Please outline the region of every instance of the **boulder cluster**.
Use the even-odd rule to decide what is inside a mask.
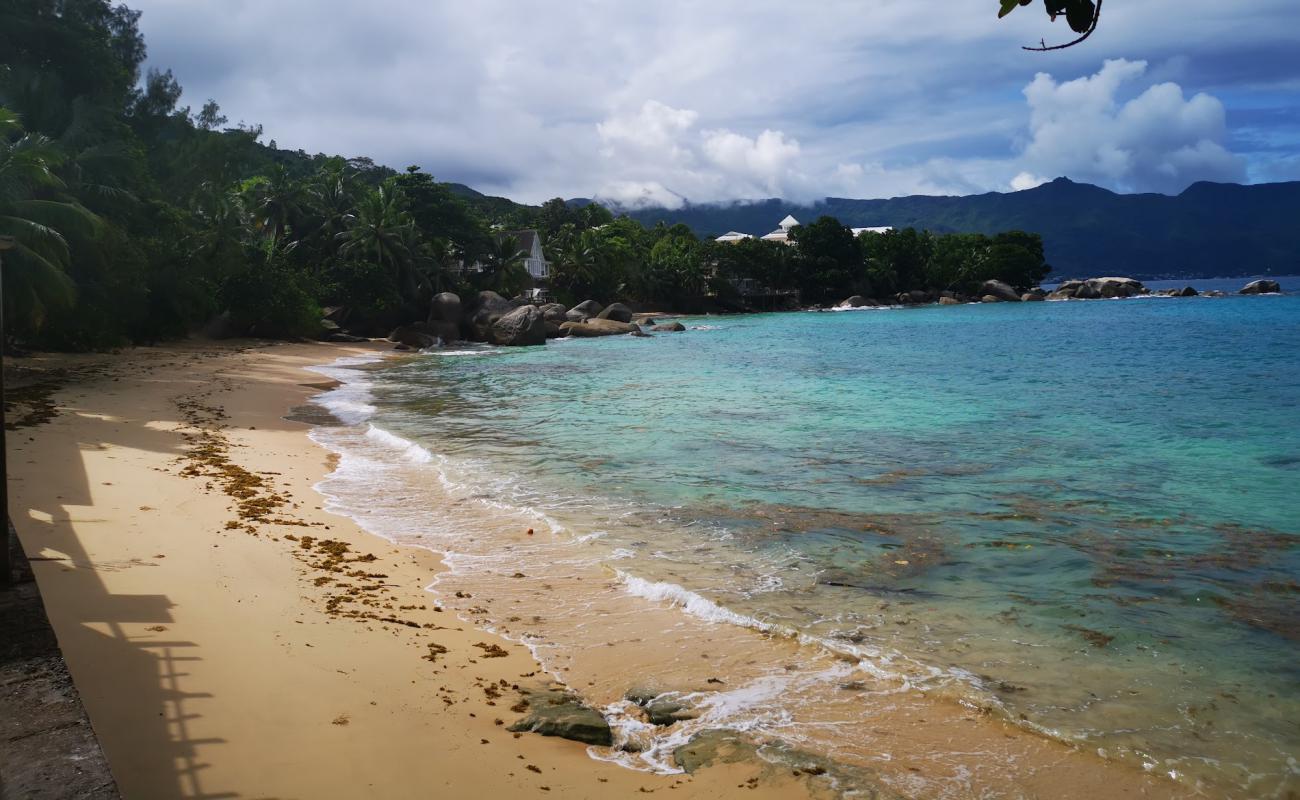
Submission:
[[[937,303],[941,305],[957,305],[970,303],[1027,302],[1050,300],[1082,300],[1124,298],[1148,295],[1157,295],[1175,297],[1192,297],[1196,296],[1219,297],[1226,293],[1219,291],[1207,291],[1203,293],[1188,285],[1180,289],[1166,289],[1153,292],[1135,279],[1124,277],[1101,277],[1085,280],[1066,280],[1049,293],[1038,286],[1022,292],[1001,281],[993,280],[985,281],[974,295],[966,295],[950,291],[930,292],[915,290],[888,297],[882,301],[857,295],[851,296],[838,304],[838,308],[853,308],[902,305],[907,306]],[[1243,295],[1280,293],[1278,282],[1266,279],[1250,282],[1238,292]]]
[[[503,346],[540,346],[549,339],[567,337],[594,337],[616,335],[650,336],[634,320],[634,310],[621,303],[613,303],[606,307],[590,299],[568,309],[557,303],[536,305],[521,299],[509,300],[492,291],[481,291],[467,308],[457,294],[443,293],[433,298],[428,319],[424,322],[398,327],[387,337],[401,349],[421,350],[460,341],[482,342]],[[686,330],[682,324],[674,322],[653,326],[654,331],[677,332]]]

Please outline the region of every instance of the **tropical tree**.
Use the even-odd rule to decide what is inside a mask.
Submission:
[[[14,248],[5,255],[4,280],[5,316],[32,330],[39,329],[51,307],[69,306],[75,298],[74,284],[66,274],[73,258],[70,240],[93,240],[100,224],[99,218],[65,193],[66,186],[54,171],[64,160],[64,156],[46,136],[22,132],[17,115],[0,106],[0,234],[14,238]]]
[[[244,191],[255,228],[269,239],[273,248],[279,245],[293,225],[301,222],[309,198],[306,190],[302,184],[291,176],[283,165],[276,165],[267,176],[258,176],[245,182]]]
[[[493,239],[484,255],[485,273],[485,284],[504,296],[513,297],[528,287],[531,280],[524,264],[529,254],[520,247],[518,239],[515,235],[508,233],[498,233]]]
[[[390,182],[386,182],[361,198],[354,212],[347,216],[347,229],[335,237],[344,242],[340,252],[346,256],[363,258],[388,271],[408,297],[415,296],[419,286],[418,276],[413,268],[413,258],[418,236],[409,215],[405,211],[401,192]]]

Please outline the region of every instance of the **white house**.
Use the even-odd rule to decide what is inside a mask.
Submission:
[[[791,215],[787,215],[779,224],[777,229],[761,237],[761,240],[786,244],[794,244],[789,234],[793,228],[799,226],[800,222]],[[743,240],[756,238],[753,235],[735,231],[731,231],[716,238],[716,242],[733,244]],[[883,233],[893,230],[892,226],[879,226],[875,227],[865,227],[849,228],[855,238],[865,233]]]
[[[779,224],[777,229],[761,237],[762,240],[789,244],[793,243],[789,237],[790,231],[801,224],[791,215],[787,215]]]
[[[534,280],[544,280],[549,277],[549,265],[544,256],[540,235],[536,229],[507,232],[500,235],[514,237],[520,250],[527,254],[524,263],[527,270]]]

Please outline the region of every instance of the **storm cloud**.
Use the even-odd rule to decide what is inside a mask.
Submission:
[[[1108,5],[1101,31],[1085,46],[1053,54],[1027,53],[1018,45],[1064,39],[1068,32],[1032,6],[996,21],[993,0],[949,4],[940,12],[911,0],[830,1],[805,7],[763,0],[703,4],[677,0],[645,4],[499,0],[459,3],[376,0],[362,5],[302,0],[134,0],[150,47],[150,66],[173,69],[194,108],[214,97],[231,119],[260,124],[281,148],[372,157],[398,169],[410,164],[488,192],[534,202],[553,196],[598,196],[634,203],[838,195],[862,197],[1006,190],[1063,174],[1119,190],[1177,192],[1195,180],[1267,180],[1293,176],[1300,126],[1293,110],[1300,87],[1300,34],[1292,21],[1295,0],[1262,0],[1230,7],[1216,0],[1148,0]]]

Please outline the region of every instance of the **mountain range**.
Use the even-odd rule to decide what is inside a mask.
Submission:
[[[808,205],[777,199],[733,203],[689,204],[677,209],[655,208],[626,209],[606,203],[615,213],[625,213],[646,225],[684,223],[701,236],[716,236],[732,230],[761,236],[774,229],[787,214],[807,223],[827,214],[852,227],[891,226],[898,228],[912,227],[938,232],[974,232],[991,234],[1010,229],[1041,233],[1054,277],[1085,277],[1108,274],[1145,278],[1300,274],[1300,182],[1245,185],[1197,182],[1176,196],[1157,194],[1119,194],[1100,187],[1060,178],[1029,190],[964,196],[910,196],[885,199],[828,198]]]

